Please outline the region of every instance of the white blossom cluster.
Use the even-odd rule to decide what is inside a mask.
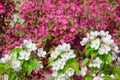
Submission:
[[[82,67],[81,68],[80,75],[84,77],[86,75],[88,70],[86,66]]]
[[[102,60],[98,57],[97,56],[95,60],[93,60],[93,62],[89,64],[89,67],[95,67],[100,68],[102,63]]]
[[[115,44],[113,39],[112,38],[112,37],[107,30],[107,32],[106,32],[102,30],[100,32],[96,31],[93,32],[93,31],[88,34],[87,32],[87,37],[83,38],[83,40],[79,43],[83,46],[84,46],[88,44],[90,44],[90,48],[91,48],[98,51],[98,54],[101,55],[109,54],[110,51],[112,54],[112,60],[118,59],[117,58],[117,54],[120,53],[120,52],[117,45]],[[102,63],[104,62],[97,56],[92,62],[90,62],[88,66],[91,68],[94,67],[99,69],[100,68]],[[86,75],[88,70],[86,66],[83,66],[81,69],[80,75],[83,76],[85,76]],[[101,76],[94,76],[93,80],[103,80]]]
[[[103,74],[99,74],[97,75],[93,74],[93,80],[105,80],[102,78],[106,75],[105,74],[101,73]],[[108,76],[112,79],[114,80],[115,79],[115,75],[111,74],[112,75],[107,75]]]
[[[89,64],[89,67],[95,67],[100,68],[101,64],[102,64],[102,60],[98,57],[97,56],[95,60],[93,60],[93,62]],[[86,66],[82,66],[84,67],[81,67],[80,75],[84,77],[87,73],[88,69]]]
[[[9,55],[10,54],[5,54],[5,56],[4,57],[0,59],[0,63],[4,63],[4,64],[10,61],[11,60],[12,61],[10,65],[11,65],[11,69],[12,68],[16,71],[22,70],[21,69],[20,61],[17,59],[17,53],[16,53]]]
[[[118,49],[118,47],[114,42],[114,40],[113,40],[111,35],[110,35],[108,31],[106,32],[102,30],[100,32],[96,31],[93,32],[93,31],[86,35],[88,36],[84,38],[83,39],[80,43],[82,46],[86,45],[86,43],[90,42],[90,44],[91,42],[90,47],[96,50],[98,50],[98,51],[100,55],[107,54],[111,51],[111,52],[118,53],[120,52]]]
[[[31,53],[31,51],[36,50],[37,50],[36,44],[34,42],[33,44],[31,40],[24,40],[20,47],[21,49],[18,55],[16,52],[12,53],[9,55],[10,54],[5,54],[5,56],[4,57],[0,59],[0,63],[7,63],[8,61],[12,61],[10,65],[12,66],[10,67],[16,71],[18,71],[22,69],[20,61],[23,60],[28,61],[30,57]],[[47,52],[43,51],[43,48],[39,48],[41,49],[38,49],[38,51],[37,55],[40,57],[45,57],[46,53]],[[43,68],[42,62],[40,60],[38,67],[39,69],[42,68]],[[24,50],[23,47],[27,48]]]
[[[62,74],[58,74],[58,70],[60,70],[64,69],[64,67],[66,63],[66,61],[70,59],[71,58],[75,58],[75,56],[74,51],[70,49],[70,47],[71,49],[70,44],[63,43],[63,44],[58,46],[55,50],[56,51],[52,52],[50,56],[52,57],[49,57],[55,59],[59,56],[61,57],[59,58],[55,61],[51,63],[53,72],[52,75],[53,78],[54,76],[55,80],[65,80],[74,74],[74,69],[70,68],[72,67],[68,68],[69,69],[65,72],[67,73]]]

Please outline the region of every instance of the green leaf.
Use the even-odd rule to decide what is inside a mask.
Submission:
[[[86,77],[85,80],[94,80],[90,77]]]
[[[91,54],[92,57],[96,57],[98,55],[98,51],[94,50],[93,50]]]
[[[85,58],[82,62],[82,66],[86,66],[87,62],[88,64],[89,58]]]
[[[106,75],[110,75],[113,71],[113,67],[112,67],[108,64],[104,65],[104,69],[103,67],[104,73]]]
[[[23,49],[19,48],[14,48],[13,51],[12,49],[10,53],[13,54],[14,52],[18,53]]]
[[[0,68],[3,67],[4,67],[4,63],[0,63]]]
[[[25,70],[29,75],[31,73],[33,69],[32,70],[32,65],[31,65],[27,62],[26,61],[23,65],[24,72]]]
[[[99,70],[98,69],[97,67],[92,67],[92,72],[95,73]]]
[[[32,59],[34,60],[30,60],[23,63],[23,67],[24,71],[26,71],[29,75],[32,71],[33,70],[38,66],[38,62],[40,62],[36,59]]]
[[[70,59],[71,63],[70,65],[78,74],[80,72],[78,63],[76,59],[75,58],[71,58],[73,59]]]
[[[90,48],[85,50],[85,54],[87,55],[91,54],[91,50],[93,49]]]
[[[31,66],[32,64],[32,69],[36,69],[36,68],[38,65],[39,61],[36,59],[32,59],[34,60],[30,60],[29,64],[30,63]]]
[[[54,78],[50,78],[50,80],[54,80]]]
[[[112,61],[112,56],[109,52],[106,56],[106,60],[110,65]]]
[[[54,58],[50,58],[48,61],[48,65],[49,64],[55,60]]]
[[[5,64],[4,67],[5,71],[6,70],[10,69],[10,65],[9,64]]]
[[[24,76],[23,78],[24,74],[24,72],[19,72],[17,73],[18,79],[19,80],[24,80]]]
[[[106,56],[104,55],[100,55],[98,56],[103,62],[103,64],[106,63]]]
[[[2,67],[0,67],[0,74],[3,74],[5,71],[6,70]]]
[[[90,49],[90,43],[88,43],[85,48],[85,50]]]
[[[16,73],[14,72],[10,72],[9,76],[9,80],[16,80]]]
[[[74,58],[72,58],[68,60],[67,61],[63,69],[58,71],[59,74],[65,73],[66,71],[70,66],[78,73],[80,72],[79,69],[78,63],[76,59]]]
[[[108,76],[103,76],[103,79],[106,80],[114,80],[112,79]]]
[[[120,80],[120,68],[116,68],[114,71],[115,76],[115,80]]]

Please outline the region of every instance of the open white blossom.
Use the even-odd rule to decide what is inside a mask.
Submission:
[[[19,54],[20,54],[20,55],[19,59],[24,60],[22,59],[29,60],[29,58],[31,54],[28,50],[28,52],[24,50],[21,50]]]
[[[60,52],[56,50],[57,51],[52,52],[50,56],[52,57],[50,58],[57,58],[57,57],[60,53]]]
[[[69,77],[73,75],[74,73],[74,69],[70,68],[68,68],[67,72],[66,70],[66,75],[70,76]]]
[[[90,39],[93,39],[99,35],[99,32],[97,31],[91,31],[90,34]]]
[[[38,51],[37,55],[40,57],[41,57],[45,58],[46,54],[46,51],[43,51],[43,48],[39,48]]]
[[[21,65],[19,60],[13,60],[11,66],[15,71],[18,71],[22,69],[21,66]]]
[[[55,62],[53,63],[52,64],[52,70],[55,71],[56,70],[57,72],[60,68],[60,65],[56,62]]]
[[[8,54],[4,54],[6,55],[2,58],[0,60],[1,63],[5,63],[9,61],[10,60],[10,56]]]
[[[24,40],[23,42],[26,48],[28,48],[30,51],[35,50],[37,49],[36,45],[34,43],[33,44],[31,40]]]
[[[69,58],[69,53],[65,53],[60,57],[63,57],[61,58],[65,60],[63,61],[67,61],[70,57]]]
[[[91,48],[94,48],[96,50],[99,48],[100,44],[100,39],[98,38],[96,39],[91,41]]]
[[[85,66],[86,67],[82,67],[80,73],[80,75],[84,77],[86,75],[87,71],[87,67]]]
[[[95,67],[100,68],[101,64],[102,64],[102,60],[98,57],[97,56],[95,60],[93,60],[93,63],[88,65],[90,66],[88,67]]]
[[[95,80],[105,80],[99,76],[96,76],[92,79]]]
[[[111,50],[110,46],[103,44],[102,44],[98,51],[100,55],[107,54],[109,54],[107,53]]]
[[[99,35],[103,37],[104,36],[106,36],[110,33],[108,31],[106,32],[102,30],[99,32]]]
[[[61,74],[59,75],[54,79],[57,80],[67,80],[66,75],[65,74]]]
[[[81,42],[80,43],[83,47],[89,40],[89,38],[83,38]]]
[[[75,58],[77,56],[75,55],[73,50],[70,50],[68,54],[69,58]]]
[[[114,44],[114,40],[112,39],[110,38],[112,38],[111,35],[107,35],[107,36],[102,38],[102,40],[105,44],[109,45],[113,45]]]
[[[52,64],[52,69],[55,70],[63,69],[65,64],[65,63],[64,59],[59,59],[53,63]]]
[[[63,70],[65,63],[64,59],[58,59],[57,62],[59,65],[61,70],[62,68]]]
[[[52,74],[53,78],[54,77],[58,76],[58,72],[56,71],[55,70]]]
[[[61,51],[69,51],[71,47],[70,48],[70,44],[64,43],[63,44],[58,46],[56,49],[56,50]]]

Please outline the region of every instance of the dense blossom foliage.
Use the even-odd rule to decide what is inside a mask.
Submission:
[[[0,3],[0,65],[0,74],[5,74],[3,75],[12,79],[12,80],[21,78],[21,76],[25,79],[31,79],[33,78],[43,80],[45,79],[50,80],[64,80],[68,79],[79,80],[104,80],[120,79],[118,72],[120,75],[119,61],[120,63],[120,37],[119,39],[120,33],[120,0],[1,0]],[[33,58],[37,65],[39,62],[38,67],[28,67],[31,69],[27,70],[28,66],[26,66],[27,62],[31,64]],[[1,70],[4,65],[8,67],[4,71],[11,70],[7,73]],[[69,62],[70,62],[77,66],[72,66]],[[105,70],[108,68],[112,69],[114,70]],[[104,57],[104,59],[100,57]],[[8,75],[12,73],[12,75]],[[13,75],[17,74],[17,76]],[[14,76],[14,78],[10,76]]]

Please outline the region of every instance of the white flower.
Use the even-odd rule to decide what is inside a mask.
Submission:
[[[93,60],[92,68],[93,67],[101,68],[100,67],[102,63],[102,60],[98,57],[97,56],[95,60]]]
[[[117,57],[116,53],[112,51],[112,60],[116,60],[117,58]]]
[[[45,58],[46,52],[47,51],[43,51],[43,48],[39,48],[41,49],[38,49],[38,53],[36,54],[40,57],[41,57]]]
[[[65,63],[64,59],[58,59],[57,62],[59,65],[61,70],[62,68],[63,70]]]
[[[16,60],[13,60],[12,63],[11,67],[16,71],[17,71],[21,70],[21,66],[20,61]]]
[[[91,31],[90,34],[90,39],[93,39],[99,35],[99,32],[97,31],[93,31],[95,32]]]
[[[60,68],[60,65],[56,62],[55,62],[53,63],[52,64],[52,70],[55,71],[56,70],[57,72]]]
[[[29,60],[29,58],[31,54],[28,50],[28,52],[24,50],[21,50],[19,54],[20,54],[20,55],[19,59],[24,60],[22,59]]]
[[[56,50],[61,51],[69,51],[70,49],[70,44],[62,43],[64,44],[60,45],[56,48]]]
[[[75,55],[73,50],[70,50],[68,54],[69,58],[75,58],[77,56]]]
[[[9,61],[10,60],[10,56],[8,54],[4,54],[6,55],[2,58],[0,60],[1,63],[5,63]]]
[[[84,77],[86,75],[87,71],[87,67],[85,66],[86,67],[82,67],[81,70],[80,75]]]
[[[108,54],[108,53],[111,49],[108,45],[102,44],[98,51],[100,55],[107,54]]]
[[[50,56],[52,57],[50,58],[57,58],[57,57],[60,53],[60,52],[56,50],[55,52],[52,52]]]
[[[39,60],[38,65],[36,69],[38,70],[43,68],[43,65],[41,60],[40,62]]]
[[[53,77],[57,77],[58,76],[58,72],[56,71],[55,70],[52,74]]]
[[[106,32],[102,30],[99,32],[100,37],[101,36],[105,36],[108,35],[109,32],[108,31]]]
[[[81,42],[79,43],[83,46],[88,42],[89,38],[83,38]]]
[[[102,37],[102,41],[106,44],[109,45],[113,45],[114,44],[114,40],[112,38],[111,40],[111,35],[107,35],[106,37]]]
[[[100,44],[100,39],[98,38],[96,39],[91,41],[91,48],[94,48],[96,50],[99,48]]]
[[[104,79],[98,76],[97,76],[92,79],[94,80],[104,80]]]
[[[114,43],[113,46],[113,50],[117,53],[119,53],[119,49],[117,45]]]
[[[57,80],[66,80],[66,75],[65,74],[61,74],[59,75],[54,79]]]
[[[30,51],[35,50],[37,49],[36,45],[34,43],[33,44],[31,40],[24,40],[23,42],[27,49],[28,48]]]
[[[8,80],[9,77],[8,74],[4,74],[4,80]]]
[[[63,61],[67,61],[69,59],[69,55],[68,57],[69,53],[65,53],[60,57],[63,57],[61,58],[65,60]]]
[[[59,59],[53,63],[52,64],[52,69],[55,70],[63,69],[65,64],[65,63],[64,59]]]
[[[69,67],[67,71],[66,72],[66,73],[69,77],[73,75],[74,73],[74,69],[70,68]]]
[[[100,76],[102,77],[106,75],[102,73]]]
[[[115,77],[115,75],[111,74],[110,76],[113,80]]]

